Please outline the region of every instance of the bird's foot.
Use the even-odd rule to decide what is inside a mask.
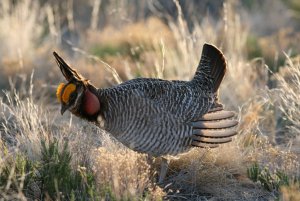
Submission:
[[[161,165],[159,177],[158,184],[162,184],[163,183],[165,178],[167,174],[170,161],[171,160],[163,157],[161,157]]]

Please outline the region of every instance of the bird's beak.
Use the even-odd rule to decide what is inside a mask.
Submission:
[[[67,105],[62,104],[61,107],[61,115],[63,115],[65,111],[70,107]]]

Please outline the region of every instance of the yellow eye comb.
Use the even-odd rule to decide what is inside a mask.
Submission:
[[[76,90],[76,85],[72,84],[72,83],[67,85],[66,88],[64,83],[60,83],[58,87],[57,88],[56,95],[59,102],[61,102],[68,103],[70,95],[70,94]],[[62,89],[63,90],[63,94],[62,91]],[[64,88],[64,91],[63,89]]]
[[[60,83],[57,88],[56,93],[57,100],[60,102],[62,101],[61,98],[62,89],[64,88],[65,84],[64,83]]]

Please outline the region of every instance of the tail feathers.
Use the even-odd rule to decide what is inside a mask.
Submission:
[[[217,92],[226,72],[226,63],[225,58],[222,52],[214,46],[210,44],[204,44],[203,48],[202,53],[201,59],[197,69],[197,71],[194,79],[197,79],[197,76],[203,75],[203,73],[213,79],[213,92],[217,94]]]
[[[193,135],[191,136],[192,140],[192,146],[200,147],[204,148],[206,147],[213,148],[217,147],[221,144],[226,143],[232,141],[232,137],[237,134],[237,126],[239,122],[234,119],[235,113],[231,111],[220,110],[218,111],[210,112],[204,115],[198,120],[192,122],[191,124],[193,128]]]

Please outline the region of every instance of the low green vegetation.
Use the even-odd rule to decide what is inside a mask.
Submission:
[[[136,47],[133,47],[133,45],[129,43],[116,43],[118,44],[113,44],[95,45],[93,46],[90,51],[92,54],[97,56],[100,58],[104,58],[110,56],[127,56],[133,60],[134,61],[139,61],[141,58],[142,53],[145,51],[143,47],[140,45]]]
[[[299,179],[295,178],[290,178],[284,171],[278,170],[271,172],[269,168],[265,167],[260,167],[258,163],[254,163],[252,166],[247,169],[247,174],[250,179],[254,182],[258,183],[265,189],[271,192],[274,191],[278,197],[278,193],[281,187],[286,186],[294,185],[294,184],[299,182]]]
[[[0,190],[8,192],[17,192],[21,189],[25,196],[31,198],[36,198],[37,194],[39,194],[39,198],[43,200],[49,198],[55,200],[59,199],[68,200],[89,200],[87,199],[95,200],[97,197],[94,177],[91,171],[84,167],[79,167],[77,171],[72,171],[71,164],[72,156],[68,148],[68,142],[65,142],[62,147],[59,146],[58,141],[54,139],[54,140],[48,143],[42,139],[41,144],[41,159],[38,161],[31,161],[29,158],[22,154],[18,154],[14,157],[10,156],[0,174]],[[40,189],[35,189],[38,185]],[[35,191],[39,191],[40,193],[36,193]]]
[[[9,158],[7,158],[6,164],[2,169],[0,173],[0,191],[13,192],[18,192],[21,188],[23,192],[27,196],[33,193],[33,188],[32,190],[31,186],[38,178],[37,173],[38,167],[38,163],[34,162],[30,160],[23,154],[18,153],[16,156],[5,156]]]

